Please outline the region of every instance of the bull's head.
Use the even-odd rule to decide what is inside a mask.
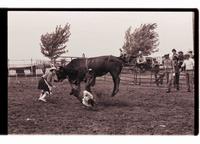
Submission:
[[[67,74],[66,73],[64,67],[60,66],[56,71],[56,75],[57,75],[58,82],[62,82],[63,80],[67,78]]]

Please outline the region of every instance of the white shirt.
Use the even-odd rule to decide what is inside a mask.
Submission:
[[[141,56],[137,57],[137,63],[140,64],[141,64],[146,62],[146,60],[144,56]]]
[[[85,90],[84,89],[83,94],[82,102],[85,106],[92,107],[90,106],[92,105],[88,104],[88,100],[90,99],[94,99],[93,95],[89,92]]]
[[[186,68],[186,70],[193,70],[194,64],[194,60],[191,58],[184,60],[183,65],[182,63],[182,67],[185,66]]]

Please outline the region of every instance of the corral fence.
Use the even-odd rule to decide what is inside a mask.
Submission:
[[[14,77],[17,81],[18,77],[35,77],[36,79],[44,74],[51,66],[51,62],[48,60],[41,60],[27,59],[25,60],[8,60],[8,76],[10,77]],[[129,66],[126,66],[125,68],[124,66],[120,76],[121,80],[121,83],[128,84],[138,85],[147,86],[156,86],[154,72],[150,71],[146,71],[140,74],[133,70],[133,67]],[[61,59],[55,62],[59,65],[64,63],[65,64],[69,63],[72,59],[79,58],[77,57],[64,57],[64,61]],[[180,75],[180,86],[185,87],[186,85],[185,75],[184,72],[181,72]],[[108,74],[102,77],[98,77],[97,80],[106,81],[111,82],[112,80],[112,76],[111,78],[110,74]],[[164,86],[166,82],[165,83],[166,80],[164,78]],[[139,80],[140,78],[141,82]],[[161,71],[163,70],[162,68]]]
[[[120,83],[130,85],[135,85],[147,87],[152,87],[157,86],[155,80],[156,80],[155,77],[154,72],[150,71],[146,71],[140,74],[134,71],[133,70],[131,67],[124,67],[120,75]],[[186,88],[186,83],[185,72],[181,72],[180,74],[179,81],[179,87],[182,88]],[[102,77],[98,77],[97,80],[108,81],[106,82],[111,82],[113,81],[111,76],[110,74],[106,74],[106,75]],[[167,83],[167,81],[166,77],[164,77],[162,85],[159,85],[160,88],[165,87],[166,87]],[[194,81],[191,81],[191,86],[194,87]],[[164,73],[164,70],[162,69],[161,68],[160,73]],[[192,79],[194,80],[194,76]],[[172,81],[172,85],[173,87],[173,83]],[[141,80],[138,79],[142,78],[141,79]]]
[[[30,59],[16,60],[12,59],[8,59],[8,76],[11,77],[24,77],[24,76],[28,77],[35,76],[35,77],[43,75],[43,74],[51,68],[52,62],[50,60],[46,60]],[[77,58],[79,57],[63,57],[55,62],[59,65],[64,65],[68,63],[73,59]]]

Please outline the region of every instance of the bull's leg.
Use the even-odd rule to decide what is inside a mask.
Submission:
[[[119,87],[120,79],[118,75],[117,77],[113,78],[114,86],[113,91],[111,96],[115,96],[119,90]]]
[[[90,92],[91,92],[91,85],[87,83],[86,82],[85,90],[86,90]]]
[[[80,95],[81,89],[80,84],[81,83],[77,84],[77,88],[75,90],[73,95],[81,102],[82,102],[82,97]]]
[[[80,82],[76,81],[75,85],[72,81],[69,81],[71,88],[70,96],[71,95],[73,95],[79,99],[77,100],[80,100],[81,102],[80,93],[81,89]]]
[[[73,94],[76,88],[75,87],[73,83],[69,81],[69,82],[71,89],[70,95],[74,95]]]
[[[74,84],[70,83],[71,89],[72,87],[70,94],[71,95],[75,96],[81,103],[82,101],[82,99],[80,95],[81,89],[80,83]]]
[[[114,83],[114,86],[113,91],[111,96],[115,96],[119,90],[119,87],[120,79],[119,75],[121,71],[120,69],[118,72],[114,71],[115,72],[110,72],[111,75]]]

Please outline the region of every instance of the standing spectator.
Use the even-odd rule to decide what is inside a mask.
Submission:
[[[169,58],[169,54],[167,54],[166,53],[165,58],[163,62],[164,69],[165,71],[165,75],[167,79],[167,91],[166,91],[168,94],[171,90],[171,86],[173,78],[172,74],[173,72],[173,61]]]
[[[177,68],[178,68],[178,55],[176,49],[172,49],[172,60],[175,67],[172,68],[175,70],[176,70],[174,74],[173,72],[173,83],[174,87],[178,88],[176,89],[179,90],[179,85],[178,87],[179,83],[179,75],[180,75]]]
[[[176,49],[172,49],[172,61],[173,59],[174,61],[175,57],[178,57],[178,53],[177,55],[176,51],[177,53]]]
[[[194,65],[194,60],[191,58],[189,53],[185,55],[186,59],[184,61],[182,65],[182,67],[185,67],[185,74],[187,87],[187,91],[190,92],[191,92],[191,90],[190,86],[191,80],[193,80]]]
[[[178,54],[178,59],[179,67],[181,68],[182,65],[184,60],[184,56],[182,51],[179,51]]]
[[[157,60],[155,59],[157,58],[153,58],[152,68],[154,75],[156,84],[157,82],[159,70],[159,64]]]
[[[188,54],[190,55],[190,58],[194,58],[193,51],[191,50],[189,52],[188,50]]]
[[[144,70],[144,66],[146,62],[146,60],[141,51],[140,50],[137,58],[136,61],[139,68],[143,71]]]
[[[43,61],[42,70],[43,74],[45,74],[46,70],[46,66],[44,62]]]
[[[173,70],[174,74],[173,72],[174,83],[174,87],[178,90],[179,90],[179,81],[180,73],[180,69],[178,61],[178,57],[176,56],[174,56],[173,63]]]
[[[83,54],[82,52],[82,57],[85,58],[86,57],[84,52]]]
[[[136,59],[136,67],[137,67],[139,71],[138,70],[139,76],[138,74],[139,82],[139,86],[141,83],[141,73],[145,71],[145,66],[146,60],[141,51],[139,51],[138,56]]]

